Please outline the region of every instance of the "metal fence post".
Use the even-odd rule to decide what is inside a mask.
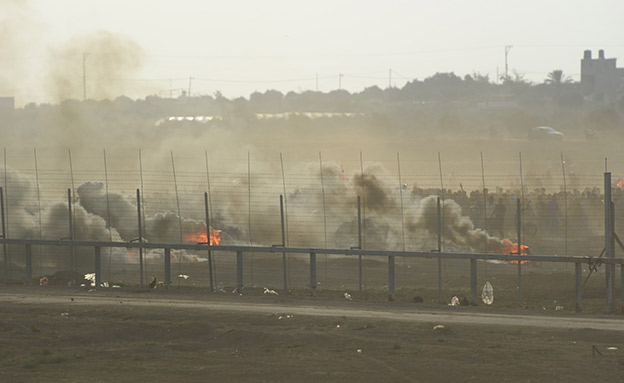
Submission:
[[[439,302],[442,302],[442,261],[440,255],[442,251],[442,232],[441,209],[440,198],[438,195],[437,200],[437,245],[438,245],[437,249],[438,255],[437,259],[438,273],[438,298]]]
[[[164,260],[165,286],[167,289],[170,288],[171,284],[171,249],[169,248],[165,248],[164,251]]]
[[[389,301],[394,301],[395,297],[395,256],[388,256],[388,284],[389,288],[388,297]]]
[[[25,262],[26,274],[26,283],[30,285],[32,285],[32,245],[30,244],[26,244],[26,252],[25,256],[26,256]]]
[[[613,232],[612,228],[611,189],[611,172],[604,172],[604,218],[605,226],[604,224],[605,232],[605,259],[612,259],[614,255],[613,252]],[[612,289],[613,281],[612,268],[610,264],[605,264],[606,298],[606,312],[611,313],[613,308]]]
[[[2,239],[6,239],[5,223],[4,204],[4,194],[3,189],[4,188],[0,187],[0,210],[1,232]],[[4,269],[4,279],[5,283],[8,282],[9,276],[9,265],[7,247],[6,243],[3,243],[3,247]]]
[[[280,194],[280,213],[281,231],[282,247],[286,247],[285,231],[285,227],[284,204],[284,196]],[[283,288],[285,293],[289,292],[288,291],[287,268],[287,262],[286,253],[282,251],[282,257],[283,279]]]
[[[470,261],[471,283],[470,281],[471,289],[471,302],[476,304],[477,300],[477,259],[475,258],[471,258]]]
[[[311,295],[315,297],[317,296],[317,276],[316,257],[316,253],[312,252],[310,254],[310,283]]]
[[[517,200],[516,218],[517,232],[517,255],[520,257],[522,254],[522,232],[521,209],[521,203],[519,197]],[[522,261],[518,259],[517,269],[518,278],[517,285],[517,293],[518,303],[521,307],[522,303]]]
[[[101,281],[101,247],[99,246],[95,246],[95,266],[94,264],[95,270],[95,287],[96,289],[100,287]]]
[[[213,276],[214,276],[213,265],[212,252],[209,247],[212,246],[212,238],[210,226],[209,204],[208,201],[208,194],[206,191],[204,194],[205,216],[206,222],[206,226],[207,244],[209,248],[208,253],[209,278],[210,290],[211,292],[215,291],[215,283]]]
[[[575,311],[579,313],[582,309],[581,303],[582,297],[582,286],[581,282],[582,278],[582,264],[579,262],[575,262],[575,290],[576,294],[575,301]]]
[[[517,249],[518,255],[522,255],[522,216],[521,203],[519,197],[517,200],[517,218],[516,222],[517,228]]]
[[[243,252],[241,251],[237,251],[237,287],[236,289],[239,294],[241,294],[243,290],[244,286],[243,281]]]
[[[68,188],[67,192],[68,198],[68,208],[69,230],[69,240],[73,242],[74,238],[74,226],[73,222],[72,203],[72,189]],[[70,269],[75,271],[76,268],[75,251],[73,244],[70,248]]]
[[[517,265],[517,293],[518,303],[521,307],[523,301],[522,298],[522,263],[519,259]]]
[[[624,314],[624,264],[620,264],[621,276],[621,288],[620,292],[621,296],[621,310]]]
[[[137,206],[138,224],[138,231],[139,253],[139,258],[140,280],[140,286],[143,287],[144,285],[144,268],[143,255],[142,240],[143,242],[142,235],[143,237],[142,228],[142,219],[141,206],[140,189],[137,188],[136,191]]]
[[[359,195],[357,198],[357,213],[358,245],[358,249],[362,250],[362,232],[361,209],[361,199]],[[359,298],[362,299],[363,297],[363,263],[362,256],[360,253],[358,256],[358,267],[359,289]]]

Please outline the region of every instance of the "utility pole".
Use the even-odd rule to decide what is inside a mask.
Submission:
[[[390,67],[389,72],[389,78],[388,89],[392,88],[392,70]]]
[[[192,96],[191,95],[191,89],[193,77],[189,77],[189,82],[188,93],[188,97]]]
[[[339,85],[338,90],[341,90],[341,80],[344,75],[341,73],[339,73]]]
[[[88,53],[84,52],[86,53],[83,53],[83,94],[83,100],[86,100],[87,96],[86,87],[86,59],[88,55]]]
[[[508,45],[506,46],[505,47],[505,80],[508,80],[508,54],[511,49],[514,46]]]
[[[317,93],[319,89],[318,76],[318,71],[316,74],[316,91]]]

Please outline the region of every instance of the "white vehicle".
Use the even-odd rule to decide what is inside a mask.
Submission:
[[[529,134],[528,138],[532,140],[541,140],[545,139],[550,140],[561,140],[564,138],[564,134],[550,127],[544,126],[533,127]]]

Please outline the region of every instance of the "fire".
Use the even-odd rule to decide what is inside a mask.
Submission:
[[[503,239],[500,250],[500,253],[507,255],[528,255],[529,248],[525,245],[521,245],[520,253],[518,250],[518,244],[514,243],[507,239]],[[527,261],[521,261],[522,264],[529,262]],[[512,263],[517,263],[517,261],[512,261]]]
[[[203,232],[198,232],[196,233],[190,234],[185,237],[186,242],[204,243],[208,243],[207,233]],[[219,245],[221,238],[221,230],[214,230],[211,228],[209,228],[210,238],[210,245]]]

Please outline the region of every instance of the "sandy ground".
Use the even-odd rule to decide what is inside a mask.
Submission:
[[[546,381],[557,382],[620,381],[624,380],[624,321],[621,315],[577,314],[567,311],[539,311],[485,307],[460,307],[404,302],[368,302],[327,297],[312,297],[254,294],[211,293],[201,288],[159,290],[126,289],[91,291],[80,289],[0,285],[0,339],[2,343],[0,363],[0,382],[58,381],[131,382],[146,380],[156,381],[317,382],[373,382],[422,381],[451,382],[461,381],[526,382]]]

